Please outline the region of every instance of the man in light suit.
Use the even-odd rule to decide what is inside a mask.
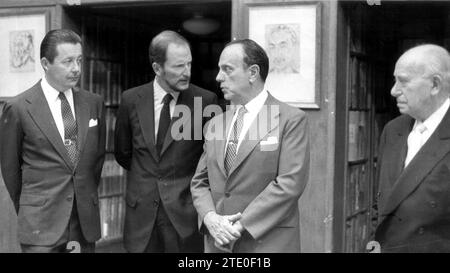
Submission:
[[[218,103],[216,95],[190,83],[191,67],[192,59],[189,44],[182,36],[172,31],[163,31],[152,39],[149,49],[150,62],[156,75],[154,81],[123,92],[123,99],[118,111],[115,133],[115,156],[120,165],[129,171],[126,198],[127,209],[125,219],[124,236],[125,248],[130,252],[203,252],[202,238],[196,227],[197,214],[193,206],[189,186],[202,150],[203,141],[202,127],[206,120],[202,116],[203,108],[208,105]],[[195,113],[199,113],[201,118],[195,118]],[[182,109],[187,111],[180,115]]]
[[[374,238],[380,243],[382,252],[450,252],[450,114],[449,110],[450,72],[450,55],[444,48],[434,45],[422,45],[406,51],[396,63],[394,74],[396,80],[390,94],[396,98],[398,108],[402,115],[389,122],[385,127],[380,140],[378,209],[379,219]]]
[[[233,109],[211,119],[206,128],[204,150],[191,183],[191,190],[195,206],[199,215],[199,228],[205,235],[205,252],[300,252],[299,215],[298,201],[308,181],[310,157],[306,116],[304,112],[277,100],[263,87],[269,70],[268,57],[262,48],[250,39],[231,41],[224,49],[219,60],[219,72],[216,79],[219,83],[225,98],[231,101]]]
[[[77,241],[68,245],[84,252],[94,252],[95,242],[101,237],[97,190],[104,158],[105,138],[104,104],[100,96],[75,88],[81,74],[82,49],[80,37],[72,31],[61,29],[48,32],[42,42],[40,50],[41,62],[45,75],[40,81],[28,90],[6,103],[0,122],[0,161],[5,184],[18,214],[18,234],[23,252],[66,252],[68,242]]]

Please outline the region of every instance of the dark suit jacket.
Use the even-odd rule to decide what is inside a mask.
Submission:
[[[126,249],[131,252],[142,252],[147,245],[152,231],[158,207],[162,205],[179,235],[183,238],[190,236],[196,231],[197,214],[193,206],[189,186],[199,158],[202,152],[203,139],[202,134],[203,125],[207,119],[201,117],[201,112],[205,106],[216,103],[217,95],[191,84],[188,90],[182,91],[178,98],[175,110],[180,109],[189,110],[189,114],[182,119],[173,117],[160,155],[156,153],[154,123],[154,99],[153,82],[133,88],[124,92],[118,112],[115,130],[115,156],[120,165],[129,170],[127,178],[126,211],[124,233],[124,241]],[[173,140],[170,128],[182,124],[183,132],[178,132],[176,138],[182,135],[188,135],[193,139],[195,129],[200,135],[200,140],[191,140],[187,139]],[[202,97],[202,106],[196,113],[200,119],[194,121],[194,100]]]
[[[234,246],[233,252],[300,252],[300,237],[298,201],[308,181],[310,160],[309,137],[307,126],[307,118],[304,112],[279,101],[269,94],[264,106],[252,124],[238,151],[235,162],[228,175],[225,175],[224,158],[226,139],[232,119],[233,111],[227,111],[222,115],[214,117],[207,126],[214,129],[206,132],[204,150],[191,184],[191,190],[195,206],[199,215],[199,228],[207,233],[206,237],[205,252],[220,252],[214,245],[214,240],[206,231],[203,222],[204,216],[210,211],[214,211],[221,215],[229,215],[242,212],[241,222],[246,230]],[[272,122],[266,124],[267,119],[271,117]]]
[[[68,223],[75,197],[82,231],[87,241],[94,242],[101,237],[97,189],[104,159],[105,133],[104,109],[103,102],[100,96],[82,90],[74,90],[73,94],[76,120],[78,128],[78,147],[80,151],[80,157],[77,166],[73,165],[66,150],[39,82],[33,87],[9,101],[5,106],[0,123],[0,160],[4,181],[18,213],[19,240],[22,244],[41,245],[50,245],[55,243],[62,235]],[[89,127],[89,119],[97,119],[97,126]]]
[[[381,244],[381,250],[385,252],[450,252],[450,132],[450,111],[448,111],[444,118],[434,132],[406,168],[403,168],[407,150],[407,139],[415,120],[408,116],[403,115],[388,123],[385,127],[380,140],[379,167],[379,188],[378,199],[379,221],[374,238]]]

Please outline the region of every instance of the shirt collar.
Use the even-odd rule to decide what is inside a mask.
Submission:
[[[428,131],[432,132],[436,129],[444,117],[448,110],[450,106],[450,100],[448,97],[443,104],[431,115],[422,123],[426,128]],[[414,125],[414,130],[420,123],[420,122],[416,120],[415,124]]]
[[[246,109],[249,113],[258,113],[264,104],[268,96],[268,92],[264,89],[263,91],[259,93],[256,97],[251,100],[246,104],[244,105]]]
[[[171,90],[167,91],[161,87],[157,81],[157,77],[159,76],[156,76],[153,82],[154,92],[154,96],[155,104],[161,104],[165,95],[168,93],[171,94],[175,102],[176,102],[179,96],[180,92],[176,92]]]
[[[60,98],[58,98],[60,92],[51,86],[46,79],[46,77],[44,76],[41,81],[41,87],[44,93],[44,94],[49,101],[56,101]],[[70,87],[69,89],[63,92],[66,96],[68,100],[71,95],[72,95],[72,91]]]

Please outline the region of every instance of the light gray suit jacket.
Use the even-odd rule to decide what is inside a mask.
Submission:
[[[194,205],[199,215],[199,229],[205,233],[205,252],[221,252],[214,245],[214,241],[203,225],[203,219],[207,212],[214,211],[221,215],[228,215],[242,212],[241,222],[246,230],[234,246],[233,252],[300,252],[298,201],[308,181],[310,157],[307,124],[307,119],[304,112],[279,101],[269,94],[264,106],[251,126],[239,149],[234,165],[227,176],[225,172],[224,163],[226,136],[230,128],[233,112],[229,111],[215,117],[208,123],[206,128],[204,150],[191,184],[191,189]]]

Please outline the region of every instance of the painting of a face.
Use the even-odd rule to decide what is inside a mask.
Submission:
[[[35,66],[34,35],[34,30],[25,30],[23,31],[14,31],[10,32],[10,72],[30,72],[35,70]]]
[[[268,53],[270,64],[270,72],[279,74],[299,73],[300,69],[299,50],[300,45],[299,36],[299,24],[278,24],[276,25],[266,25],[266,49]]]

